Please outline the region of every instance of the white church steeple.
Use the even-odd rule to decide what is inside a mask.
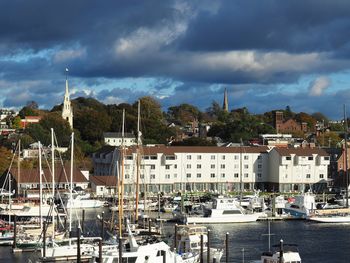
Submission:
[[[71,129],[73,129],[73,113],[72,109],[71,104],[69,93],[68,80],[68,68],[66,68],[66,85],[64,98],[62,114],[62,118],[69,122]]]

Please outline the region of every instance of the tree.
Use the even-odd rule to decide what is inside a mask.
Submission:
[[[6,148],[2,146],[0,146],[0,176],[4,176],[4,172],[9,168],[11,161],[13,155],[11,151]]]
[[[39,108],[37,102],[33,101],[29,101],[26,103],[26,107],[31,109],[35,110]]]
[[[110,131],[111,119],[106,112],[102,111],[97,111],[88,107],[87,109],[78,111],[75,116],[75,123],[74,121],[75,128],[79,130],[81,135],[81,138],[88,141],[93,144],[97,141],[102,140],[103,132]]]
[[[20,122],[21,124],[21,120],[20,116],[16,116],[12,121],[12,123],[11,127],[14,129],[20,129],[21,127]]]
[[[313,113],[311,116],[317,121],[320,122],[326,121],[324,122],[328,123],[328,119],[324,114],[320,112],[315,112],[317,113]]]
[[[194,120],[199,120],[200,116],[200,112],[197,107],[193,106],[189,104],[182,104],[178,106],[173,106],[168,108],[168,113],[167,111],[168,118],[179,121],[182,125],[184,125]]]
[[[152,120],[161,121],[163,120],[163,114],[161,108],[161,106],[158,101],[156,101],[153,97],[147,96],[146,96],[139,99],[140,100],[140,104],[141,110],[140,108],[141,114],[141,118],[144,119],[148,119]],[[137,108],[138,102],[136,102],[132,105],[136,108]]]

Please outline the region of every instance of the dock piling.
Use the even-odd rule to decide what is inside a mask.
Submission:
[[[210,262],[210,231],[211,233],[210,229],[208,229],[207,236],[207,262]]]
[[[228,231],[226,234],[225,243],[226,257],[226,263],[229,263],[229,243],[228,241],[229,235]]]

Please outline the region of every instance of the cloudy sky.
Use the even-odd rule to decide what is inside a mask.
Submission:
[[[108,104],[135,101],[139,96],[150,95],[157,97],[164,108],[182,103],[194,104],[203,110],[209,107],[214,99],[222,104],[224,88],[228,88],[230,109],[246,106],[253,114],[278,109],[284,109],[288,104],[294,112],[322,112],[331,119],[340,119],[342,115],[342,104],[350,104],[350,1],[297,0],[229,0],[225,1],[201,0],[149,0],[145,1],[127,0],[97,1],[93,0],[55,1],[40,0],[32,1],[5,0],[0,2],[0,106],[20,108],[31,100],[37,101],[41,108],[50,109],[53,105],[61,103],[64,90],[65,68],[69,68],[69,78],[72,97],[89,96]]]

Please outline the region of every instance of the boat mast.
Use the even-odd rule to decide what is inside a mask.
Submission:
[[[345,103],[344,106],[344,126],[345,132],[344,136],[345,150],[345,167],[346,185],[346,205],[347,209],[349,207],[348,192],[349,183],[348,172],[348,160],[347,145],[348,127],[347,123],[346,108]]]
[[[40,183],[39,190],[39,202],[40,200],[39,207],[40,224],[40,228],[41,230],[43,225],[42,212],[42,179],[42,165],[41,156],[42,154],[41,143],[39,140],[38,145],[39,163],[39,185]]]
[[[69,203],[70,201],[69,216],[69,233],[71,233],[72,229],[72,216],[73,198],[73,162],[74,144],[74,132],[72,132],[71,139],[71,150],[70,175],[70,196]],[[71,239],[69,239],[69,245],[71,245]],[[68,204],[68,202],[66,203]],[[66,206],[68,207],[68,205]]]
[[[52,208],[53,206],[52,215],[52,229],[53,227],[52,235],[52,239],[54,239],[55,235],[55,212],[54,214],[55,208],[55,202],[54,204],[55,196],[55,164],[54,160],[55,156],[54,141],[54,131],[52,127],[51,129],[51,153],[52,171]]]
[[[140,147],[141,141],[140,143],[141,138],[140,127],[140,99],[138,102],[138,111],[137,130],[137,140],[136,159],[136,199],[135,204],[136,202],[135,213],[135,223],[138,219],[138,212],[139,194],[139,186],[140,168]],[[145,206],[146,204],[144,202],[144,209],[145,211]]]
[[[19,197],[21,193],[20,191],[21,187],[20,186],[20,159],[21,145],[21,141],[19,138],[18,143],[18,185],[17,183],[18,187],[18,195]]]
[[[241,137],[240,142],[240,201],[239,203],[241,207],[241,204],[243,196],[242,197],[243,193],[243,185],[242,170],[242,164],[243,166],[242,157],[243,157],[242,154],[242,148],[243,142]]]
[[[119,187],[118,191],[119,195],[118,199],[119,205],[119,237],[122,237],[123,214],[123,208],[124,184],[124,133],[125,113],[125,109],[123,109],[122,126],[122,134],[121,153],[121,167],[120,171],[121,171],[119,178]]]

